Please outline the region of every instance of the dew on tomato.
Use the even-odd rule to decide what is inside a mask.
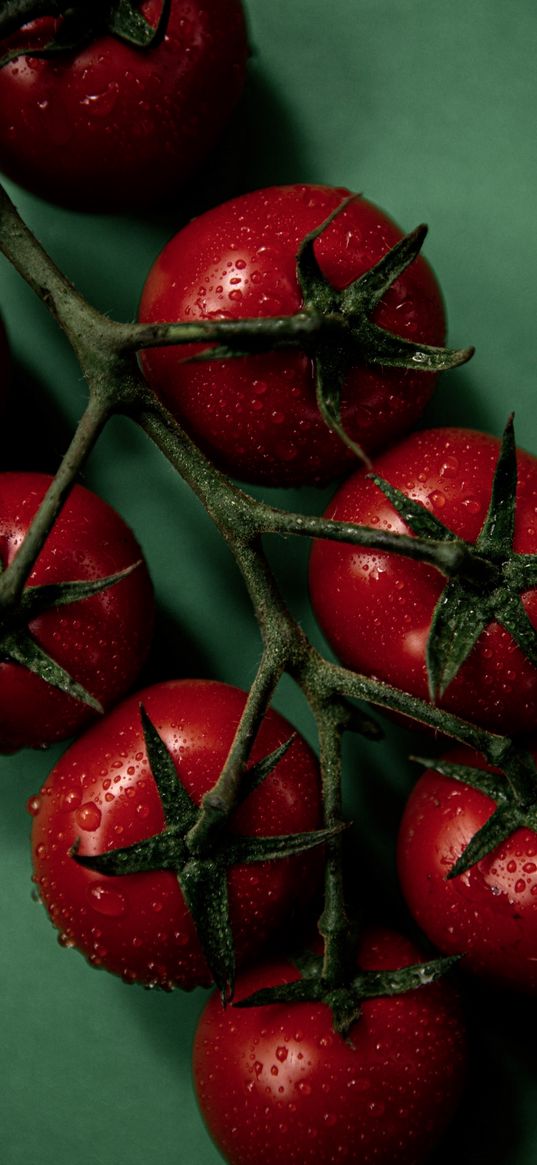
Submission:
[[[110,506],[78,484],[72,491],[52,529],[27,581],[30,586],[80,581],[94,581],[134,567],[124,579],[86,599],[46,610],[29,623],[29,632],[42,649],[106,709],[131,688],[147,656],[152,636],[154,609],[152,586],[142,552],[130,529]],[[0,661],[0,751],[10,752],[22,747],[41,747],[68,736],[96,717],[96,712],[80,700],[59,690],[19,663]],[[0,474],[0,560],[4,569],[12,562],[52,479],[44,474],[24,472]]]
[[[194,1042],[193,1065],[198,1101],[210,1134],[229,1165],[271,1165],[281,1159],[292,1165],[393,1165],[415,1165],[424,1160],[444,1130],[458,1100],[464,1076],[465,1036],[458,1002],[450,984],[441,981],[400,996],[364,1001],[362,1017],[352,1028],[348,1042],[334,1032],[331,1013],[325,1004],[307,1003],[224,1010],[217,996],[212,996],[201,1016]],[[419,951],[400,937],[385,931],[367,935],[362,945],[358,964],[365,969],[388,969],[419,961]],[[298,979],[297,967],[284,962],[267,964],[242,975],[237,985],[237,1001],[264,987]]]
[[[214,144],[243,90],[248,49],[242,0],[172,0],[165,38],[152,49],[141,51],[110,35],[100,35],[77,52],[47,60],[32,56],[16,58],[0,70],[0,166],[12,178],[45,198],[82,209],[125,210],[169,202]],[[45,16],[3,42],[3,51],[25,45],[39,47],[51,39],[57,23]],[[155,26],[161,10],[160,0],[144,0],[141,11]]]
[[[32,848],[35,881],[53,922],[91,962],[96,958],[96,943],[107,951],[97,956],[100,965],[128,980],[161,987],[209,985],[211,977],[174,870],[158,869],[112,877],[76,864],[71,852],[76,843],[80,855],[99,854],[155,836],[165,827],[164,811],[146,756],[140,712],[140,701],[171,754],[180,780],[196,805],[218,778],[247,698],[242,691],[214,681],[186,680],[157,684],[124,702],[68,749],[29,808],[33,817]],[[257,952],[294,909],[302,909],[317,886],[321,870],[317,854],[308,853],[274,861],[232,867],[228,875],[230,916],[239,962]],[[297,735],[277,765],[235,811],[230,827],[239,834],[270,836],[318,829],[321,816],[318,766],[313,752]],[[280,715],[267,712],[253,747],[252,761],[259,760],[290,739],[294,729]]]
[[[537,833],[526,827],[519,828],[488,855],[461,875],[448,879],[447,875],[468,844],[493,813],[496,804],[484,792],[429,769],[419,779],[407,803],[401,823],[398,844],[398,863],[400,882],[409,907],[421,928],[442,952],[463,954],[462,967],[496,983],[535,993],[537,989]],[[484,758],[468,749],[457,746],[444,756],[443,760],[485,769]]]
[[[200,446],[231,476],[277,486],[326,482],[355,464],[355,456],[323,421],[317,406],[312,360],[300,350],[275,351],[237,359],[185,365],[184,358],[196,348],[146,350],[140,358],[148,382]],[[140,317],[144,322],[293,315],[304,307],[296,273],[296,256],[301,241],[339,205],[348,191],[326,186],[299,185],[270,188],[243,195],[197,217],[170,241],[151,269],[142,294]],[[355,361],[349,371],[342,395],[342,419],[347,432],[370,453],[386,445],[416,422],[434,388],[435,376],[429,372],[361,366]],[[324,275],[338,289],[343,289],[370,268],[401,238],[402,232],[384,212],[358,195],[315,243],[315,252]],[[377,324],[409,339],[441,345],[445,335],[445,315],[440,290],[426,261],[419,256],[384,296],[373,317]]]
[[[310,565],[310,595],[319,624],[339,659],[349,668],[384,681],[424,700],[428,699],[426,647],[435,606],[446,585],[446,577],[433,567],[398,555],[356,548],[349,544],[319,540],[313,544]],[[499,446],[498,438],[471,430],[447,428],[416,432],[374,460],[374,472],[426,507],[460,538],[474,543],[486,518]],[[491,620],[442,696],[437,699],[438,706],[492,730],[510,735],[532,732],[537,718],[537,671],[503,626]],[[341,486],[326,511],[325,517],[362,524],[397,533],[412,533],[389,501],[364,470],[357,471]],[[513,549],[522,554],[536,554],[537,458],[519,450],[515,525]],[[537,628],[537,588],[526,590],[521,598],[530,622]]]

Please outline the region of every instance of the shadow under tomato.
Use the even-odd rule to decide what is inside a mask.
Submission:
[[[71,439],[72,433],[65,417],[46,391],[45,386],[21,364],[14,365],[5,411],[0,420],[0,471],[29,471],[55,473],[59,462]]]

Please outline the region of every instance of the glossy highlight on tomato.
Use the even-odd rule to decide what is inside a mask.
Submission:
[[[143,371],[150,385],[202,449],[227,473],[247,481],[283,486],[327,482],[356,463],[356,456],[323,421],[317,405],[312,360],[298,348],[194,365],[182,363],[195,349],[183,347],[146,350],[142,356]],[[169,242],[149,273],[141,299],[140,319],[145,322],[287,316],[301,311],[303,302],[296,271],[296,255],[303,238],[322,223],[349,192],[344,189],[317,185],[295,185],[263,189],[240,196],[196,218]],[[352,365],[342,392],[341,419],[346,432],[370,453],[388,444],[414,424],[432,393],[436,376],[416,370]],[[358,195],[318,238],[314,250],[324,276],[340,291],[369,269],[402,237],[402,233],[385,212]],[[445,335],[444,309],[438,284],[426,261],[418,256],[385,295],[372,316],[377,324],[410,340],[441,345]]]
[[[157,684],[128,699],[71,746],[53,770],[38,797],[28,806],[33,814],[32,851],[36,886],[64,945],[77,947],[94,964],[121,976],[127,981],[165,988],[210,985],[211,977],[174,869],[161,869],[109,877],[77,864],[70,851],[78,839],[80,856],[98,854],[152,837],[164,829],[164,811],[148,764],[140,713],[140,702],[171,754],[184,787],[197,805],[219,776],[245,704],[246,693],[225,684],[207,680],[183,680]],[[309,853],[278,860],[232,867],[228,875],[230,917],[238,962],[258,951],[294,907],[300,909],[315,890],[321,872],[317,855]],[[298,734],[278,764],[236,809],[230,822],[233,833],[259,836],[308,831],[318,827],[321,815],[318,767],[315,756]],[[261,725],[251,753],[251,762],[261,759],[288,740],[294,731],[283,717],[269,709]]]
[[[331,1012],[325,1003],[277,1003],[260,1007],[223,1009],[219,997],[214,993],[202,1013],[194,1041],[193,1066],[198,1101],[208,1129],[228,1165],[271,1165],[280,1160],[292,1165],[417,1165],[425,1159],[452,1115],[462,1087],[465,1059],[465,1037],[458,1001],[450,984],[443,980],[403,995],[364,1000],[362,1016],[353,1026],[346,1041],[333,1030]],[[357,955],[361,969],[394,969],[420,961],[420,954],[408,940],[385,930],[366,934]],[[237,983],[237,1002],[262,988],[296,980],[300,973],[291,963],[272,962],[242,975]]]
[[[313,545],[310,566],[310,591],[312,604],[321,627],[341,662],[355,671],[375,677],[423,699],[427,699],[426,646],[435,606],[446,585],[446,577],[433,567],[396,555],[320,540]],[[493,436],[468,429],[445,428],[416,432],[375,460],[373,472],[423,505],[459,537],[473,544],[486,518],[500,442]],[[505,628],[493,620],[480,636],[459,671],[437,702],[439,706],[492,730],[510,735],[534,731],[537,715],[537,672]],[[361,470],[347,479],[328,507],[325,517],[398,533],[412,533],[379,487]],[[521,554],[537,553],[537,458],[519,450],[513,549]],[[537,589],[531,588],[521,596],[529,621],[537,628]]]
[[[401,886],[410,909],[422,929],[441,952],[463,954],[461,966],[496,983],[533,993],[537,992],[537,834],[531,828],[519,828],[484,858],[464,873],[448,879],[447,875],[477,832],[491,816],[496,807],[494,801],[483,792],[430,768],[422,774],[408,800],[401,823],[398,844],[398,867]],[[466,748],[458,747],[445,754],[441,760],[483,769],[488,768],[481,756]]]
[[[121,517],[101,499],[80,485],[74,487],[51,531],[29,577],[28,587],[104,578],[134,566],[128,576],[96,594],[73,603],[49,608],[31,621],[28,630],[43,650],[104,707],[108,708],[132,687],[148,654],[153,631],[154,603],[152,586],[139,544]],[[23,747],[39,747],[66,738],[96,717],[96,712],[80,700],[57,689],[21,664],[0,660],[0,751],[10,752]],[[4,569],[12,562],[52,479],[41,473],[15,472],[0,474],[0,562]]]
[[[0,167],[10,177],[46,199],[81,209],[122,211],[169,202],[212,147],[238,99],[243,87],[248,50],[242,0],[172,0],[166,34],[160,43],[146,50],[135,48],[110,35],[102,35],[77,52],[46,60],[35,56],[18,57],[0,69]],[[2,51],[30,43],[38,48],[50,40],[56,22],[45,16],[3,42]],[[156,27],[162,8],[162,0],[145,0],[140,9],[148,21]]]

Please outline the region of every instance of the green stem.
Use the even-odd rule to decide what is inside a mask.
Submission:
[[[11,608],[17,603],[37,558],[81,468],[89,455],[109,416],[109,407],[91,397],[61,464],[44,497],[25,538],[11,563],[0,577],[0,610]]]
[[[353,960],[350,941],[349,921],[346,913],[343,874],[343,835],[339,833],[326,842],[326,856],[323,912],[318,923],[318,929],[324,941],[323,979],[334,987],[347,983],[352,976]],[[319,739],[325,828],[334,828],[343,823],[341,788],[342,776],[341,735],[349,720],[350,711],[338,701],[318,701],[315,690],[307,693],[316,717]]]
[[[238,796],[245,765],[262,720],[270,703],[283,669],[277,654],[268,648],[264,652],[231,746],[223,768],[216,783],[203,799],[200,816],[187,838],[191,851],[204,846],[211,835],[219,830],[233,812]]]
[[[125,351],[192,343],[207,343],[211,342],[262,345],[273,347],[284,345],[303,345],[311,335],[317,334],[322,326],[322,318],[313,308],[288,316],[243,318],[235,320],[216,320],[189,322],[174,322],[122,325],[122,343]]]

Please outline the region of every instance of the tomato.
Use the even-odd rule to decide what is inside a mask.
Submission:
[[[139,545],[119,515],[103,501],[82,486],[75,486],[47,539],[31,573],[27,586],[34,587],[68,582],[98,580],[135,566],[125,578],[89,597],[61,606],[53,606],[34,617],[27,627],[34,642],[106,709],[132,686],[148,653],[153,629],[153,596],[151,583]],[[39,747],[69,736],[96,715],[90,706],[49,683],[20,663],[6,661],[5,649],[0,664],[0,750],[8,752],[25,746]],[[0,566],[6,568],[12,560],[52,479],[47,475],[27,472],[0,474]],[[0,654],[4,645],[0,639]]]
[[[333,1031],[331,1012],[325,1003],[278,1003],[263,1007],[223,1009],[217,995],[213,995],[201,1016],[194,1043],[193,1064],[198,1099],[205,1122],[225,1160],[232,1165],[269,1165],[285,1160],[290,1165],[369,1165],[416,1164],[422,1161],[444,1129],[456,1105],[464,1073],[464,1033],[456,997],[448,983],[440,981],[402,995],[365,1000],[361,1018],[353,1025],[347,1041]],[[369,934],[362,943],[357,962],[362,969],[394,969],[420,960],[412,944],[397,935],[384,931]],[[264,965],[240,977],[236,998],[237,1002],[261,988],[298,979],[296,966],[282,962]]]
[[[356,456],[323,421],[317,405],[313,361],[302,349],[288,349],[188,366],[181,362],[196,349],[180,347],[144,351],[141,362],[148,382],[193,438],[224,471],[242,479],[278,486],[328,481],[356,462]],[[147,322],[293,315],[304,307],[297,276],[296,257],[301,241],[334,211],[348,191],[325,186],[296,185],[264,189],[238,197],[196,218],[169,242],[149,273],[141,298],[140,319]],[[435,375],[419,371],[355,364],[348,371],[342,392],[341,416],[345,431],[371,453],[411,427],[433,391]],[[384,212],[358,195],[316,240],[315,254],[324,276],[340,291],[368,270],[402,237],[402,232]],[[377,324],[411,340],[440,345],[444,340],[445,322],[440,290],[427,263],[419,256],[384,295],[373,316]]]
[[[0,165],[10,177],[45,198],[81,209],[125,210],[168,202],[211,148],[241,93],[248,51],[242,0],[172,0],[167,30],[163,41],[144,51],[103,33],[78,51],[54,58],[18,57],[0,69]],[[48,44],[58,22],[43,17],[3,43],[3,49]],[[156,27],[163,0],[145,0],[140,9],[150,23]]]
[[[537,833],[531,828],[519,828],[481,860],[464,873],[448,879],[447,875],[473,837],[491,816],[496,806],[492,798],[480,790],[431,769],[421,776],[409,798],[401,823],[398,846],[398,862],[401,885],[410,909],[421,927],[438,948],[447,953],[464,953],[463,967],[500,983],[535,992],[537,988]],[[486,764],[479,755],[463,747],[449,751],[441,760],[484,769]]]
[[[378,678],[423,699],[427,699],[426,646],[435,607],[446,586],[446,577],[433,567],[399,556],[322,540],[313,545],[310,566],[310,590],[312,603],[321,627],[340,660],[351,669]],[[497,438],[465,429],[446,428],[415,433],[374,461],[374,472],[425,507],[459,537],[472,544],[479,535],[487,514],[499,445]],[[537,672],[505,628],[493,619],[479,636],[470,653],[437,702],[439,706],[490,729],[511,734],[532,731],[537,717]],[[340,521],[348,521],[394,532],[411,532],[380,488],[362,470],[350,477],[331,501],[325,516]],[[537,551],[537,458],[519,451],[513,550],[530,555]],[[530,624],[537,627],[537,591],[534,586],[521,596]]]
[[[156,869],[109,877],[76,863],[70,851],[79,838],[78,856],[97,854],[138,842],[162,832],[165,822],[163,807],[148,762],[139,708],[140,702],[174,760],[178,778],[196,805],[218,779],[247,698],[242,691],[219,682],[186,680],[158,684],[127,700],[73,744],[53,770],[40,795],[29,804],[35,816],[32,837],[34,876],[41,896],[64,944],[80,949],[95,966],[101,966],[131,982],[163,987],[208,985],[212,979],[174,869]],[[282,922],[295,902],[300,906],[313,891],[319,867],[317,856],[311,853],[231,868],[228,875],[229,913],[238,961],[256,951]],[[274,768],[234,811],[231,828],[238,835],[278,835],[316,829],[320,819],[320,798],[317,762],[309,747],[298,735]],[[293,730],[283,717],[269,709],[256,738],[250,760],[257,761],[288,740]]]

